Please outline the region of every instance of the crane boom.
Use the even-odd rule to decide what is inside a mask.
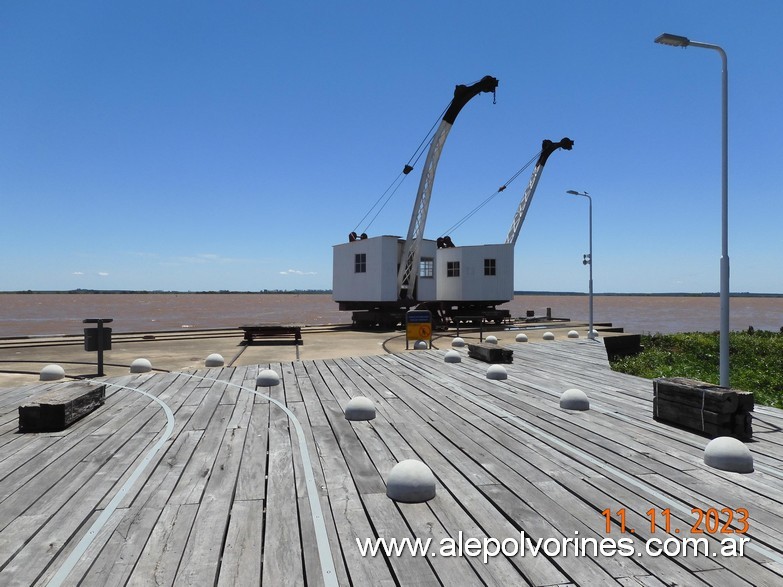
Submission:
[[[490,76],[486,76],[478,82],[469,86],[461,85],[456,86],[453,99],[433,137],[423,170],[406,239],[404,244],[397,282],[400,299],[412,299],[415,294],[415,286],[418,273],[416,269],[420,261],[421,247],[435,174],[443,146],[457,116],[463,107],[475,96],[483,92],[494,92],[498,84],[498,80]]]
[[[543,140],[541,153],[535,167],[528,185],[518,207],[506,240],[506,244],[514,245],[516,242],[526,215],[539,181],[541,174],[549,156],[560,147],[566,150],[571,150],[573,146],[574,142],[567,138],[563,138],[560,142],[556,143],[549,140]]]

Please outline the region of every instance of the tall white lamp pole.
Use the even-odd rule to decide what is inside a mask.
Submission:
[[[655,39],[655,43],[684,48],[690,46],[715,50],[720,54],[722,61],[722,198],[722,247],[720,265],[720,385],[724,387],[730,387],[729,352],[730,278],[730,265],[728,251],[728,73],[727,56],[724,50],[717,45],[692,41],[686,37],[664,33]]]
[[[587,192],[580,192],[573,190],[569,190],[565,193],[569,194],[586,197],[589,203],[589,254],[583,259],[583,263],[589,266],[589,323],[588,338],[594,341],[595,337],[593,315],[593,266],[592,262],[593,258],[592,241],[592,200]]]

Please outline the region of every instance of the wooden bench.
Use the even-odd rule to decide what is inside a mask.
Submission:
[[[303,340],[300,326],[270,325],[246,325],[238,327],[244,331],[244,341],[246,345],[254,344],[267,345],[296,345],[296,358],[299,359],[299,351],[298,347],[303,344]]]
[[[97,385],[85,382],[57,383],[55,388],[30,403],[19,407],[19,432],[61,431],[104,404],[106,385]]]

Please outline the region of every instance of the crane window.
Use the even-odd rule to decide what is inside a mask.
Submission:
[[[496,276],[496,259],[484,259],[484,276]]]
[[[366,258],[366,253],[361,253],[359,254],[355,254],[355,273],[366,273],[367,269]]]
[[[433,278],[434,274],[434,258],[422,258],[420,262],[419,273],[419,277],[426,278]]]
[[[460,261],[447,261],[447,277],[460,277]]]

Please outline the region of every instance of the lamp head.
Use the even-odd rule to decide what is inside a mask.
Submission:
[[[690,45],[690,41],[687,37],[665,33],[660,35],[655,39],[655,43],[672,46],[679,47],[686,47]]]

